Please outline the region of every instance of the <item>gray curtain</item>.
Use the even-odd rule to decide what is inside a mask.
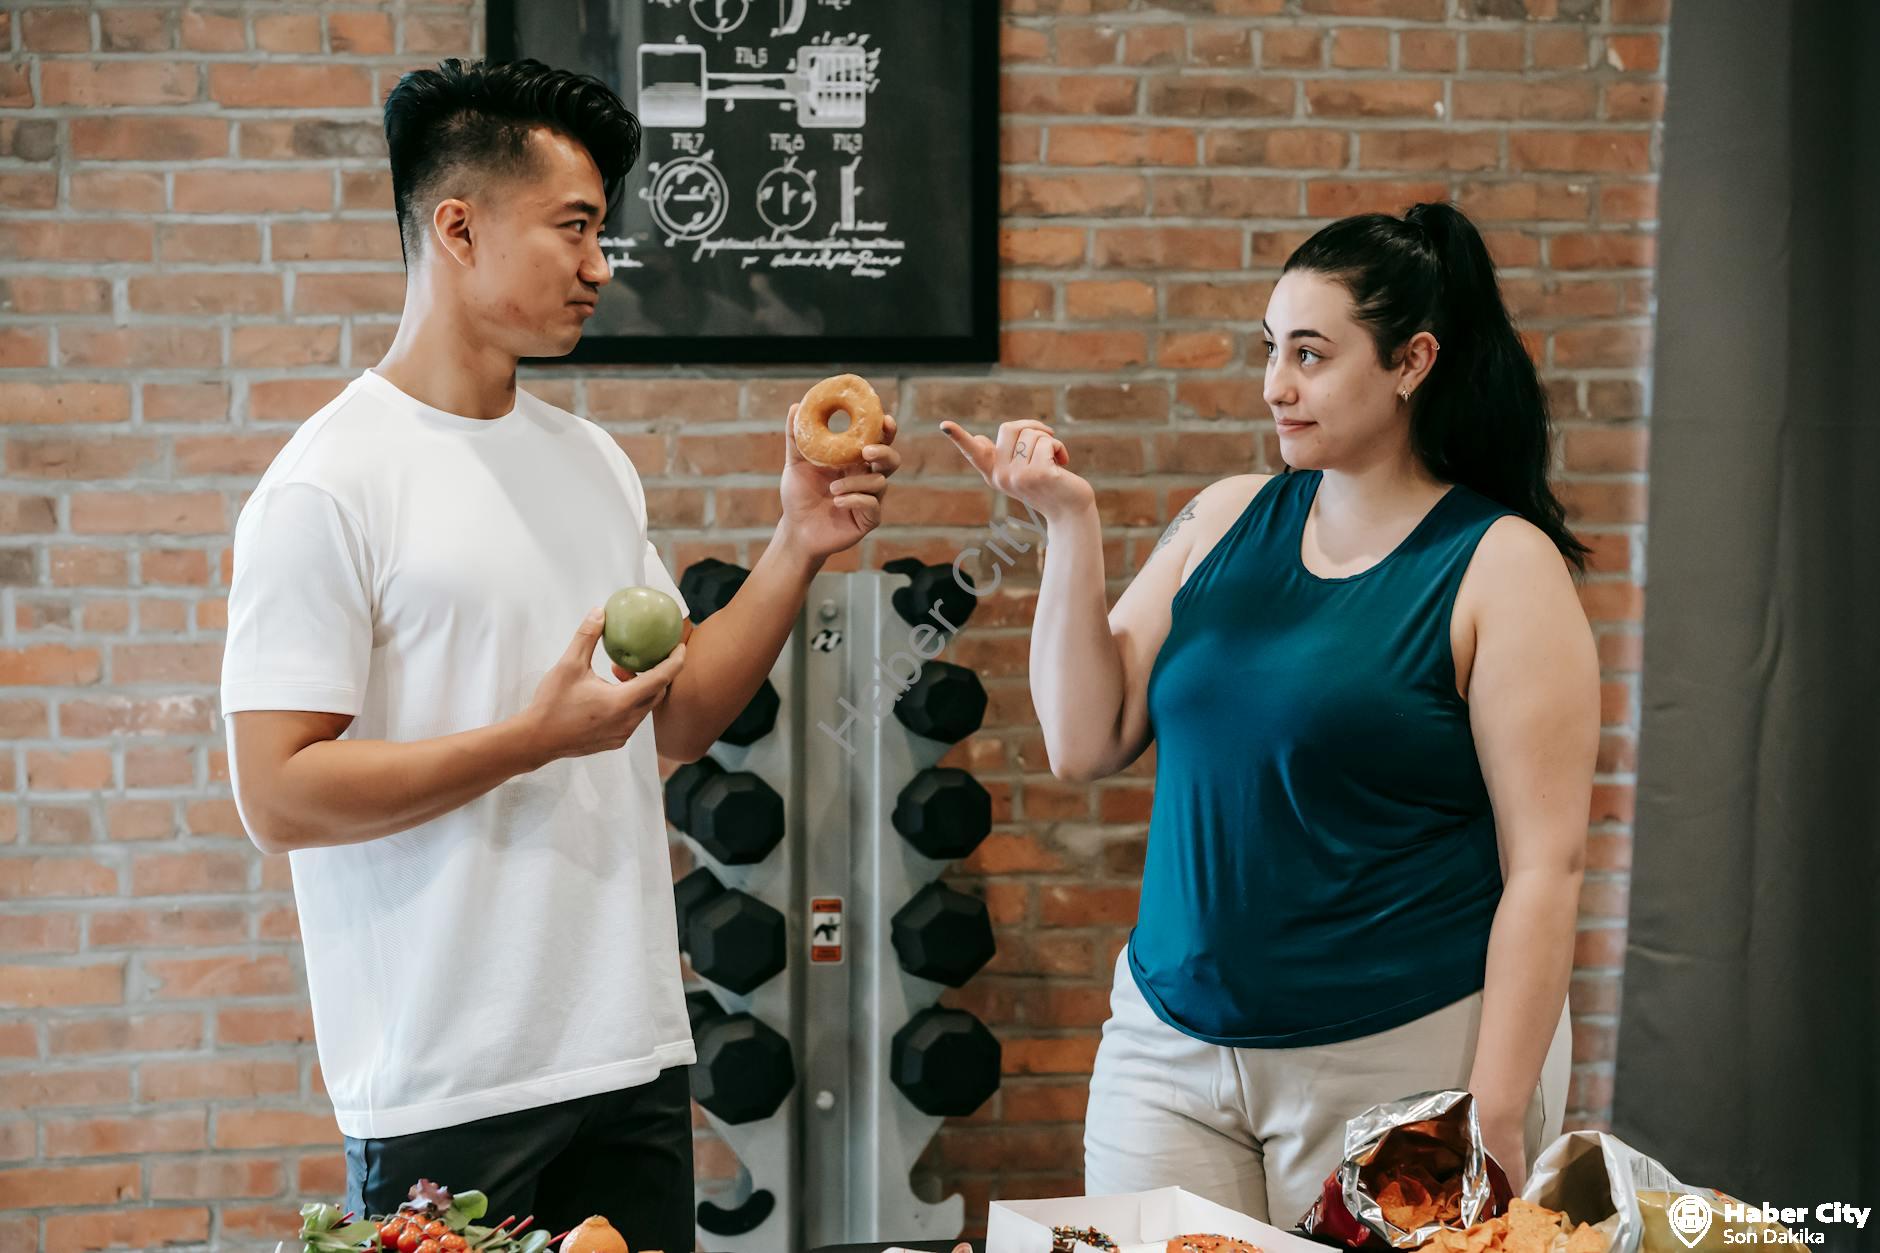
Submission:
[[[1880,32],[1875,0],[1678,0],[1670,36],[1663,165],[1638,804],[1630,922],[1618,1040],[1613,1131],[1687,1180],[1759,1202],[1798,1207],[1836,1200],[1876,1208],[1864,1232],[1823,1226],[1828,1249],[1880,1250],[1880,628]]]

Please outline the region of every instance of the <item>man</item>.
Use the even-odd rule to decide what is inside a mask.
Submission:
[[[596,673],[600,604],[619,586],[649,584],[684,602],[647,536],[646,500],[635,467],[604,431],[517,388],[517,360],[568,353],[611,275],[597,233],[638,151],[639,124],[604,84],[530,62],[490,65],[452,61],[404,76],[387,100],[384,118],[409,284],[399,330],[387,355],[299,429],[262,478],[238,520],[222,690],[237,806],[261,849],[291,855],[323,1079],[346,1141],[349,1208],[374,1215],[394,1209],[420,1177],[489,1194],[493,1216],[530,1214],[552,1232],[604,1214],[636,1248],[691,1249],[694,1227],[687,1066],[695,1057],[682,993],[656,757],[697,760],[754,695],[778,655],[821,563],[874,528],[899,455],[883,442],[845,473],[804,462],[785,431],[781,521],[736,598],[646,673]]]

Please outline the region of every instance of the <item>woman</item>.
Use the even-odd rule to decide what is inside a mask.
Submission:
[[[1049,539],[1030,651],[1031,688],[1055,776],[1084,782],[1117,773],[1157,742],[1155,791],[1138,922],[1119,957],[1085,1122],[1086,1189],[1094,1195],[1178,1184],[1282,1227],[1298,1222],[1341,1157],[1344,1121],[1374,1104],[1431,1089],[1471,1090],[1487,1147],[1519,1189],[1535,1153],[1560,1130],[1572,1047],[1566,1001],[1599,720],[1597,657],[1571,574],[1584,556],[1545,480],[1551,442],[1544,392],[1501,300],[1491,260],[1475,227],[1453,206],[1426,203],[1405,214],[1350,217],[1320,230],[1289,258],[1267,306],[1265,390],[1288,474],[1236,474],[1209,485],[1180,510],[1108,616],[1095,496],[1049,424],[1006,422],[995,443],[945,422],[942,429],[993,485],[1045,517]]]

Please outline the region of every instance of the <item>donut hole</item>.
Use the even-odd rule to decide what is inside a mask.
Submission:
[[[827,424],[827,429],[834,433],[841,433],[847,431],[852,424],[852,418],[847,412],[839,409],[831,412]]]

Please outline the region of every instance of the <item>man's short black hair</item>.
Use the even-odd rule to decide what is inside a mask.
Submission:
[[[450,58],[433,68],[405,73],[386,98],[384,117],[396,209],[406,266],[420,253],[431,212],[439,201],[484,186],[491,179],[529,174],[528,136],[535,128],[548,127],[581,142],[598,166],[608,204],[612,205],[639,153],[642,131],[639,121],[610,87],[595,77],[553,68],[533,59],[494,63]]]

